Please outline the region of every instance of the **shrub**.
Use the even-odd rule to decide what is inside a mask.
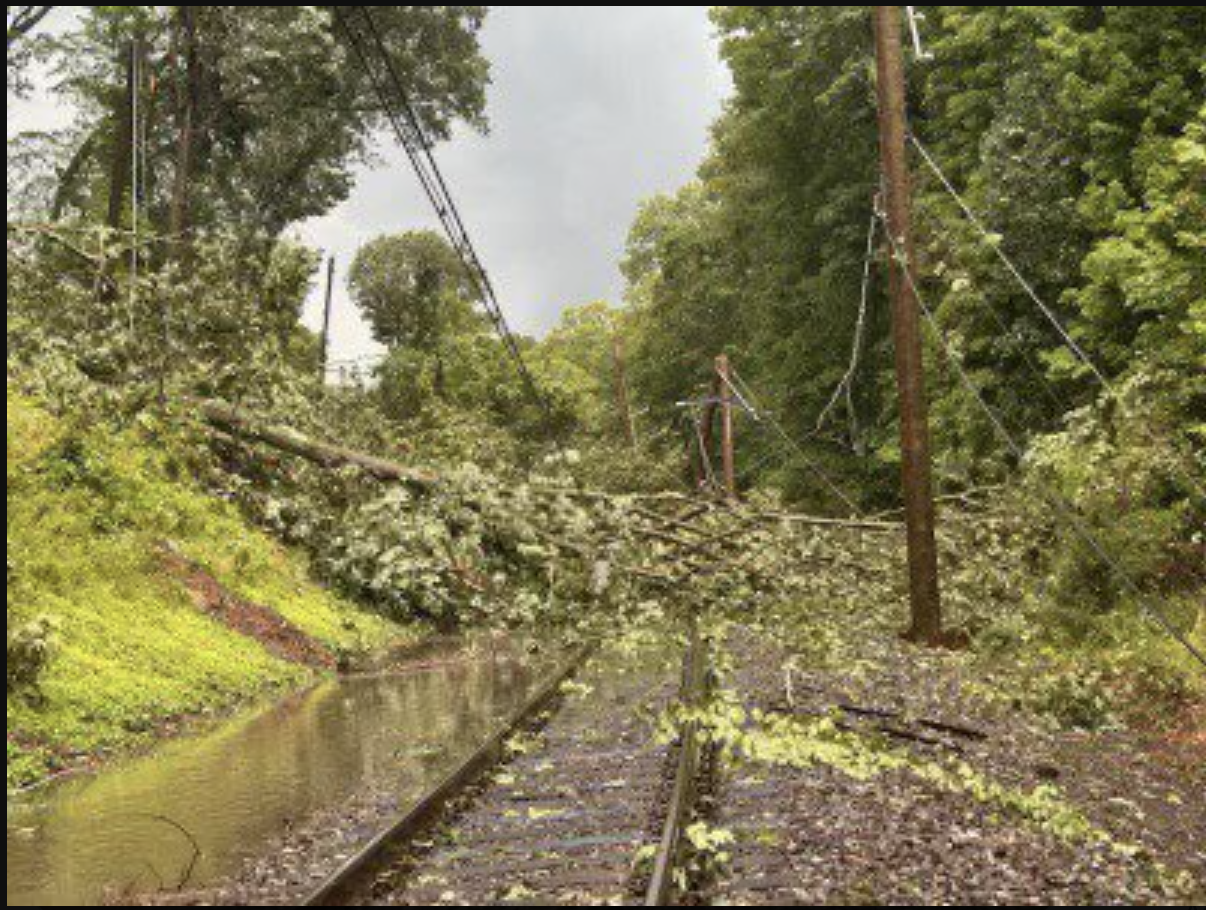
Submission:
[[[6,666],[7,670],[7,690],[8,694],[36,692],[38,681],[43,671],[50,660],[56,647],[58,624],[54,618],[43,616],[32,620],[7,630]]]

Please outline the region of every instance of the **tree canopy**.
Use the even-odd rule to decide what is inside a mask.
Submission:
[[[372,328],[375,339],[387,347],[433,347],[465,324],[467,308],[474,295],[474,287],[456,253],[442,237],[432,231],[410,231],[401,234],[379,237],[359,249],[349,271],[348,282],[354,301]]]
[[[60,154],[42,163],[54,170],[42,208],[62,215],[100,210],[128,170],[113,163],[129,159],[131,142],[143,161],[145,217],[164,234],[188,227],[237,229],[246,235],[273,238],[296,221],[326,212],[350,193],[353,167],[371,157],[372,141],[386,121],[369,81],[336,17],[336,7],[284,6],[211,6],[203,7],[84,7],[66,29],[44,42],[38,53],[53,75],[55,95],[74,106],[76,119],[52,146]],[[483,130],[488,66],[477,47],[484,7],[373,7],[374,22],[427,131],[434,139],[446,139],[457,120]],[[137,80],[139,113],[136,137],[126,107],[130,80]],[[130,188],[117,186],[119,197]]]
[[[920,267],[927,299],[964,367],[1022,440],[1057,430],[1073,410],[1096,400],[1102,390],[996,255],[1003,251],[1081,346],[1115,383],[1146,375],[1190,408],[1201,405],[1200,338],[1189,315],[1202,297],[1202,109],[1206,20],[1195,7],[938,7],[927,10],[922,29],[928,57],[909,62],[910,116],[917,136],[990,233],[981,236],[918,154],[915,158]],[[650,408],[663,409],[689,393],[714,353],[725,348],[754,386],[765,389],[795,435],[868,497],[892,499],[897,458],[881,239],[873,265],[865,321],[859,311],[867,232],[878,181],[870,31],[865,7],[721,7],[712,13],[735,86],[695,185],[645,204],[630,233],[625,270],[636,338],[635,382]],[[940,473],[945,484],[968,485],[999,475],[1000,443],[935,346],[932,382]],[[852,415],[832,411],[824,427],[815,423],[846,374],[856,348]],[[813,485],[799,465],[777,472],[773,456],[763,478]],[[872,462],[849,456],[874,452]]]

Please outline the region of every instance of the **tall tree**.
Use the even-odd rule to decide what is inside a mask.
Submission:
[[[698,395],[716,354],[727,350],[737,371],[751,383],[797,439],[807,439],[849,365],[856,330],[868,224],[877,183],[874,106],[870,78],[871,48],[869,11],[860,7],[723,7],[714,12],[724,58],[733,73],[734,94],[715,129],[711,151],[700,171],[700,180],[673,199],[655,199],[642,208],[630,236],[626,273],[637,326],[632,362],[634,385],[663,424],[675,418],[674,403]],[[895,458],[892,425],[879,420],[889,401],[878,381],[888,326],[879,284],[874,285],[854,397],[873,435],[858,444],[882,451],[885,462]],[[786,464],[775,437],[761,433],[746,436],[747,463]],[[854,440],[840,432],[838,443],[813,444],[817,461],[838,460]],[[810,473],[790,466],[783,476],[788,484],[825,496]]]
[[[160,234],[210,230],[216,227],[271,239],[299,220],[323,214],[349,194],[356,165],[371,159],[374,144],[386,120],[356,52],[335,20],[333,7],[218,7],[87,7],[62,33],[47,37],[46,57],[56,78],[53,90],[77,112],[68,148],[87,152],[72,174],[89,177],[86,186],[64,194],[64,215],[103,216],[108,189],[106,159],[108,140],[88,144],[82,137],[113,135],[113,89],[125,79],[114,63],[135,34],[146,34],[147,88],[139,103],[146,119],[146,154],[151,180],[149,214]],[[479,52],[478,37],[486,10],[481,7],[419,7],[374,7],[374,17],[387,50],[428,133],[437,140],[446,139],[457,120],[483,130],[488,65]]]
[[[119,69],[124,70],[124,84],[115,87],[112,120],[113,134],[111,139],[112,147],[110,158],[109,183],[106,225],[115,231],[122,227],[125,200],[131,184],[131,170],[134,154],[136,124],[134,120],[135,93],[137,89],[135,82],[135,63],[136,43],[132,41],[119,52]]]
[[[197,136],[200,126],[202,91],[202,72],[198,36],[198,6],[178,6],[175,10],[172,32],[172,57],[180,62],[176,64],[175,113],[176,150],[169,233],[172,239],[179,242],[186,238],[190,228]]]
[[[1020,440],[1050,433],[1100,394],[1100,387],[998,257],[1007,254],[1049,310],[1119,384],[1161,362],[1194,376],[1182,326],[1192,322],[1200,209],[1179,187],[1193,186],[1196,122],[1206,84],[1200,49],[1206,42],[1206,15],[1199,7],[935,7],[927,11],[924,37],[931,59],[910,59],[911,118],[919,138],[988,230],[983,237],[918,157],[918,262],[923,289],[960,363]],[[643,205],[630,234],[626,273],[634,320],[633,382],[644,404],[670,419],[670,404],[690,394],[713,355],[724,348],[797,439],[809,442],[813,456],[868,490],[889,497],[896,449],[880,249],[861,319],[859,303],[868,218],[876,189],[874,111],[869,75],[870,21],[866,7],[723,7],[713,13],[734,87],[695,185]],[[972,483],[1007,469],[998,437],[935,347],[934,413],[940,475],[945,483]],[[815,422],[847,370],[854,348],[856,429]],[[817,483],[808,470],[763,471],[803,496]],[[850,459],[850,451],[871,453],[872,461]],[[783,460],[767,449],[767,465]]]
[[[467,302],[472,299],[473,288],[457,255],[444,239],[432,231],[412,231],[401,234],[381,237],[367,244],[358,251],[350,268],[348,280],[353,299],[368,321],[378,342],[390,348],[429,348],[437,346],[444,337],[464,322]]]

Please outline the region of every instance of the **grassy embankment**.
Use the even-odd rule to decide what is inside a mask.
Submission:
[[[178,447],[145,431],[105,432],[81,420],[70,424],[9,393],[7,401],[7,471],[8,787],[12,788],[146,744],[198,718],[219,715],[253,699],[303,685],[329,670],[343,653],[381,647],[408,634],[332,595],[310,578],[305,560],[246,524],[234,506],[204,493],[178,455]]]

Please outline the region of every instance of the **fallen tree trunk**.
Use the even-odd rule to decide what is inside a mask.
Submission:
[[[200,401],[198,406],[205,421],[214,427],[236,438],[256,442],[296,456],[324,468],[335,469],[349,467],[359,469],[375,479],[429,489],[440,479],[433,473],[360,453],[343,447],[312,440],[290,429],[261,425],[228,404],[211,401]]]
[[[845,519],[800,514],[771,512],[759,512],[756,516],[767,521],[815,527],[888,533],[904,532],[904,523],[859,518]]]
[[[434,486],[441,478],[435,473],[375,457],[342,447],[310,439],[291,429],[261,424],[229,404],[205,400],[197,402],[200,413],[211,426],[236,438],[260,443],[330,469],[349,467],[356,468],[381,481],[401,483],[424,489]],[[806,515],[770,512],[741,513],[737,513],[751,525],[768,521],[811,526],[881,532],[899,532],[904,526],[898,523],[853,519],[840,519]],[[576,498],[599,500],[625,500],[637,502],[681,502],[700,508],[699,499],[672,492],[649,494],[615,494],[545,484],[534,486],[531,491],[545,495],[564,495]],[[704,538],[704,546],[731,535],[730,531],[715,538]],[[696,534],[700,529],[691,528]]]

